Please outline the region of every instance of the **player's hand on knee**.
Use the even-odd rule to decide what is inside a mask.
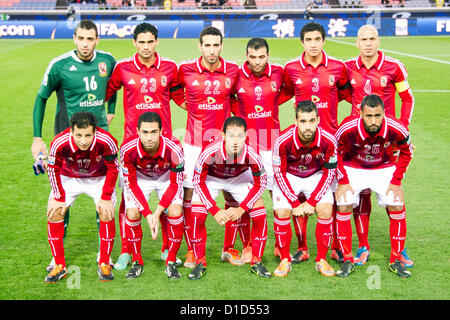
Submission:
[[[96,206],[97,211],[99,214],[100,219],[103,221],[110,221],[114,219],[115,211],[114,206],[112,200],[106,200],[100,199]]]
[[[304,215],[306,216],[310,216],[314,214],[315,212],[315,207],[310,205],[307,201],[306,201],[302,203],[301,206],[303,209]]]
[[[240,207],[231,207],[226,210],[228,211],[226,211],[229,218],[229,220],[234,221],[238,220],[245,212],[245,210]]]
[[[338,186],[336,190],[335,195],[336,202],[341,202],[341,198],[343,197],[343,200],[346,204],[347,202],[347,196],[348,192],[351,192],[351,194],[354,194],[354,190],[352,188],[350,184],[338,184]],[[350,200],[349,198],[348,200]]]
[[[220,209],[214,216],[215,220],[221,225],[225,225],[229,220],[229,218],[226,210]]]
[[[386,195],[387,197],[391,191],[393,194],[393,201],[403,203],[404,201],[404,192],[401,185],[398,185],[390,184],[387,190]]]
[[[48,221],[60,221],[64,218],[64,214],[66,210],[65,202],[58,201],[54,199],[50,199],[48,204],[47,211],[47,213],[46,213]]]
[[[295,216],[299,217],[304,216],[304,211],[302,205],[300,205],[292,209],[292,215]]]

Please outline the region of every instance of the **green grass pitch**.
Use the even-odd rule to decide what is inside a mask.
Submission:
[[[80,196],[72,208],[68,235],[65,241],[67,263],[72,273],[56,285],[44,284],[45,268],[52,257],[47,240],[45,211],[50,188],[47,177],[35,177],[31,169],[32,115],[33,103],[46,67],[51,59],[73,48],[72,40],[0,40],[0,113],[0,274],[0,299],[41,299],[45,300],[68,299],[179,299],[248,300],[271,299],[279,300],[338,299],[449,299],[449,226],[448,213],[449,187],[447,162],[450,158],[449,137],[450,101],[450,37],[386,37],[381,40],[381,48],[392,51],[387,54],[401,60],[408,69],[409,82],[414,91],[415,109],[410,129],[416,150],[404,182],[408,223],[407,244],[409,254],[415,262],[411,278],[403,280],[387,270],[390,248],[388,220],[385,210],[378,207],[374,198],[369,238],[372,247],[370,260],[366,266],[360,267],[347,279],[325,278],[313,270],[316,251],[314,232],[316,217],[309,218],[308,237],[311,260],[295,266],[287,278],[262,279],[250,273],[249,266],[235,267],[219,261],[224,230],[210,216],[207,220],[208,238],[207,244],[208,274],[199,281],[188,281],[189,269],[179,268],[183,278],[178,281],[169,281],[163,272],[164,263],[158,259],[161,240],[152,241],[145,221],[143,221],[144,236],[142,249],[145,262],[145,272],[141,278],[131,281],[125,278],[125,271],[115,271],[115,281],[102,284],[97,277],[95,260],[98,247],[98,238],[94,206],[90,198]],[[199,57],[196,39],[161,39],[158,49],[159,54],[177,61]],[[269,39],[271,62],[282,64],[299,55],[301,48],[299,39]],[[271,272],[276,268],[278,261],[273,254],[274,244],[272,206],[268,191],[264,196],[268,214],[269,237],[263,261]],[[357,48],[340,42],[354,43],[355,38],[342,38],[339,43],[328,38],[325,49],[330,56],[346,59],[357,55]],[[110,52],[118,59],[130,56],[135,52],[131,40],[101,40],[98,48]],[[222,56],[242,64],[247,39],[225,39]],[[54,94],[48,102],[44,126],[44,139],[49,146],[52,136],[56,98]],[[122,91],[120,92],[116,116],[109,131],[121,142],[123,133]],[[173,130],[185,128],[186,112],[172,104]],[[290,125],[293,119],[292,104],[288,102],[279,109],[282,129]],[[339,120],[350,113],[350,106],[343,101],[340,105]],[[119,230],[117,229],[113,260],[117,259],[120,249]],[[181,259],[187,252],[184,241],[178,255]],[[291,251],[296,249],[296,238],[294,233]],[[353,252],[358,246],[354,232]],[[155,196],[151,201],[151,208],[155,208]],[[239,238],[236,247],[242,249]],[[330,260],[333,267],[340,267]]]

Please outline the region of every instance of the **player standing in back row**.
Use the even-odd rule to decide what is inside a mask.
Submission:
[[[221,132],[225,120],[230,114],[230,97],[235,91],[237,77],[239,70],[238,65],[219,57],[223,47],[223,36],[219,29],[212,27],[207,27],[200,33],[198,46],[201,53],[201,57],[180,64],[178,80],[185,91],[185,96],[187,111],[187,124],[183,147],[185,155],[184,210],[186,230],[185,236],[193,225],[191,218],[191,202],[193,190],[193,182],[194,168],[202,149],[211,139],[215,139]],[[197,264],[188,238],[188,253],[184,266],[192,268]]]
[[[152,111],[157,113],[161,117],[164,134],[170,138],[172,134],[170,100],[174,99],[177,104],[185,108],[183,92],[178,84],[177,77],[178,68],[175,62],[169,59],[161,57],[155,50],[159,42],[158,29],[153,25],[145,22],[140,24],[135,28],[133,36],[133,44],[137,51],[134,56],[119,61],[113,71],[107,86],[106,101],[123,86],[123,103],[125,120],[124,125],[124,140],[136,134],[136,129],[139,116],[145,112]],[[131,253],[127,246],[124,221],[125,215],[123,198],[119,210],[119,219],[122,242],[121,255],[115,265],[115,269],[124,270],[131,260]],[[169,252],[167,230],[167,219],[165,214],[160,216],[161,220],[163,245],[161,249],[161,259],[165,261]],[[122,175],[118,178],[120,187],[124,187]],[[179,94],[176,96],[177,90]]]
[[[285,89],[283,93],[291,97],[295,95],[296,106],[300,101],[311,100],[317,107],[319,112],[320,122],[320,127],[333,135],[337,131],[338,125],[337,113],[339,101],[343,99],[343,94],[348,88],[347,70],[343,62],[327,55],[323,49],[325,41],[325,29],[319,24],[311,22],[303,27],[300,32],[300,38],[304,51],[301,56],[286,63],[284,70],[285,72]],[[298,251],[293,255],[292,262],[297,263],[308,259],[309,255],[306,237],[307,217],[293,217],[298,240]],[[338,257],[336,252],[332,252],[332,258],[336,259]]]
[[[107,115],[105,111],[106,91],[107,82],[111,74],[116,62],[113,56],[109,53],[95,49],[99,41],[97,26],[91,20],[82,20],[75,28],[74,38],[75,49],[55,58],[49,63],[37,95],[35,101],[33,113],[33,142],[31,148],[32,155],[35,160],[39,157],[45,158],[47,154],[46,145],[42,138],[42,127],[47,101],[54,91],[57,96],[57,102],[54,126],[54,134],[56,135],[69,127],[69,120],[74,113],[81,111],[88,111],[93,113],[97,120],[97,125],[106,131],[114,116],[116,103],[116,93],[111,97],[108,103]],[[69,209],[65,215],[65,235],[69,220]],[[53,259],[47,269],[49,271],[54,265]]]
[[[361,102],[366,95],[375,94],[382,98],[385,106],[385,113],[390,116],[396,118],[395,97],[397,91],[401,100],[401,107],[399,120],[403,126],[408,129],[411,120],[414,107],[414,97],[407,81],[407,71],[403,64],[398,60],[392,58],[379,51],[380,40],[377,29],[372,25],[364,25],[359,29],[356,44],[360,51],[360,55],[345,62],[348,72],[348,78],[351,93],[346,98],[352,105],[352,115],[359,115],[361,108]],[[369,222],[371,210],[371,203],[370,199],[371,193],[367,190],[362,192],[361,197],[361,202],[354,210],[354,215],[355,225],[359,241],[359,247],[355,259],[355,265],[364,265],[369,258],[369,252],[370,248],[368,240]],[[402,253],[401,258],[402,263],[407,267],[412,267],[413,263],[408,256],[405,249]],[[398,148],[394,147],[393,152],[398,153]]]

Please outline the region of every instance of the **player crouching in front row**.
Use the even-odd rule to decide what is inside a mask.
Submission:
[[[97,120],[91,112],[78,112],[71,117],[70,122],[71,127],[58,134],[51,143],[48,164],[48,175],[51,187],[51,192],[48,203],[47,215],[48,225],[48,239],[55,262],[55,266],[44,280],[49,283],[56,282],[67,275],[63,240],[64,234],[64,217],[66,212],[80,194],[86,194],[94,200],[100,219],[100,257],[98,265],[98,276],[101,281],[109,281],[114,279],[109,262],[113,246],[115,234],[114,208],[116,199],[114,190],[118,174],[118,164],[117,157],[118,149],[116,139],[106,131],[96,126]]]
[[[289,127],[282,132],[276,141],[274,147],[273,159],[274,177],[276,181],[273,192],[274,226],[275,235],[280,253],[281,262],[274,272],[274,276],[285,277],[292,269],[291,265],[290,246],[292,235],[290,220],[291,214],[295,216],[309,216],[316,212],[318,219],[315,232],[317,244],[316,270],[325,276],[335,276],[334,269],[326,262],[326,257],[330,244],[332,233],[332,221],[333,195],[330,187],[334,179],[337,165],[337,144],[333,135],[318,127],[320,119],[317,108],[312,101],[307,100],[298,102],[296,109],[296,119],[295,124]],[[299,198],[301,192],[308,198],[305,202],[300,203]]]
[[[128,242],[128,246],[131,250],[133,263],[126,276],[130,279],[137,278],[142,274],[144,262],[141,253],[142,232],[141,221],[141,214],[147,219],[153,239],[157,238],[160,214],[161,215],[167,207],[169,252],[166,261],[165,273],[171,279],[179,279],[180,275],[176,265],[176,257],[182,240],[184,229],[184,223],[182,206],[183,192],[182,186],[184,169],[184,158],[182,146],[175,137],[167,137],[162,135],[162,120],[156,112],[145,112],[139,117],[137,127],[137,135],[127,138],[122,145],[120,150],[125,187],[125,206],[126,210],[125,233]],[[149,208],[148,202],[150,195],[155,190],[160,201],[154,213]]]
[[[266,211],[261,197],[266,188],[267,178],[261,157],[246,143],[247,133],[247,125],[244,119],[237,117],[230,117],[225,120],[221,139],[214,141],[204,148],[196,164],[193,181],[194,187],[194,192],[192,200],[192,216],[190,220],[194,223],[188,230],[197,264],[189,275],[189,279],[193,280],[200,279],[206,272],[206,244],[207,234],[205,224],[208,212],[212,214],[217,222],[223,226],[229,221],[237,221],[245,212],[249,212],[252,224],[251,229],[251,246],[252,250],[251,271],[262,277],[271,277],[270,273],[261,262],[267,239],[267,226]],[[229,192],[238,203],[240,207],[232,207],[225,210],[218,207],[215,200],[221,190]]]
[[[337,176],[339,184],[335,195],[338,207],[336,218],[337,238],[345,259],[341,269],[336,272],[338,276],[345,277],[355,270],[352,252],[352,233],[351,220],[352,208],[358,205],[361,191],[368,188],[376,193],[379,206],[386,207],[389,214],[390,224],[391,254],[388,269],[404,279],[412,274],[402,265],[400,256],[404,248],[406,233],[406,222],[404,200],[404,194],[401,184],[403,177],[412,158],[412,147],[408,130],[401,125],[399,121],[385,114],[383,99],[376,95],[368,95],[362,99],[360,116],[352,116],[345,119],[336,133],[338,144],[338,169]],[[397,144],[400,151],[400,155],[397,163],[392,162],[392,144]]]

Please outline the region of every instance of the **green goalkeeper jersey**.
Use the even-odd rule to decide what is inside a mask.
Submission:
[[[74,113],[81,111],[90,111],[96,116],[98,123],[96,125],[106,130],[108,129],[105,108],[105,98],[107,83],[115,65],[116,61],[111,54],[98,50],[94,50],[93,57],[88,61],[81,60],[77,55],[76,50],[72,50],[52,60],[49,64],[38,92],[35,104],[33,116],[34,128],[34,137],[42,137],[42,125],[45,111],[46,101],[55,90],[57,97],[57,103],[54,128],[55,134],[61,132],[70,126],[69,120]],[[108,102],[108,113],[114,113],[117,96],[115,94]]]

